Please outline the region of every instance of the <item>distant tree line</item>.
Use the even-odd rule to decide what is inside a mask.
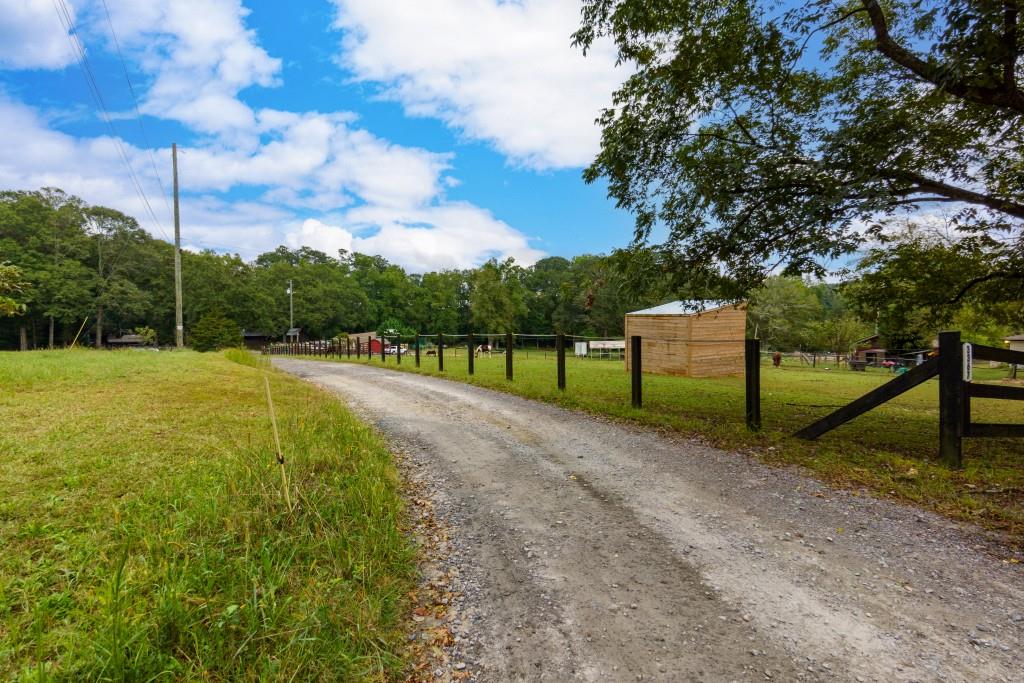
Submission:
[[[282,246],[247,261],[233,254],[183,252],[184,321],[187,339],[206,346],[210,337],[224,338],[231,325],[281,338],[289,327],[288,282],[294,283],[294,323],[311,339],[368,331],[412,333],[567,333],[592,336],[621,336],[626,312],[678,299],[715,299],[729,296],[731,284],[715,276],[680,281],[675,253],[650,247],[615,251],[608,255],[545,258],[528,267],[494,258],[477,268],[413,274],[379,256],[345,252],[331,255],[306,247],[291,249]],[[163,345],[174,342],[173,246],[148,234],[132,217],[52,189],[0,192],[0,349],[67,346],[81,329],[80,344],[97,344],[109,337],[140,330]],[[759,336],[770,349],[847,352],[856,340],[878,331],[889,348],[922,348],[941,327],[957,327],[976,339],[995,343],[1024,322],[1024,303],[1002,290],[1003,283],[981,283],[958,296],[944,282],[960,281],[985,258],[985,249],[906,223],[881,236],[841,283],[811,283],[799,277],[773,276],[750,294],[749,333]]]

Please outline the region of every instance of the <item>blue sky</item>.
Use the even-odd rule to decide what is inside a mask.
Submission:
[[[183,243],[189,247],[238,252],[247,258],[279,244],[312,246],[333,254],[339,248],[381,254],[413,271],[475,265],[492,256],[511,256],[526,264],[544,256],[604,252],[629,242],[633,220],[606,199],[604,186],[583,184],[580,172],[598,150],[599,131],[592,122],[624,75],[607,44],[584,57],[568,43],[578,19],[578,3],[558,0],[328,0],[297,3],[225,0],[64,0],[111,123],[93,99],[67,29],[52,0],[0,0],[0,188],[34,189],[48,184],[132,214],[156,236],[170,235],[170,142],[179,144]],[[142,116],[138,118],[114,40],[116,35]],[[133,189],[129,166],[143,192]]]

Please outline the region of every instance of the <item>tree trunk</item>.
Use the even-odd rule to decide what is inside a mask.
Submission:
[[[23,324],[19,326],[19,347],[21,351],[27,351],[28,347],[27,330]]]
[[[97,311],[96,330],[95,348],[102,349],[103,345],[102,340],[103,318],[103,306],[99,306]]]
[[[51,351],[54,347],[54,318],[51,314],[49,317],[49,332],[48,347]]]

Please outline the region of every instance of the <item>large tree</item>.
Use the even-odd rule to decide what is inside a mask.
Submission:
[[[668,229],[664,248],[676,256],[679,271],[705,278],[723,270],[731,276],[737,295],[759,283],[774,266],[786,273],[824,274],[832,260],[857,248],[864,240],[862,227],[903,211],[944,207],[960,230],[986,235],[997,243],[984,269],[962,284],[981,278],[1012,280],[1024,278],[1021,237],[1024,220],[1024,96],[1020,56],[1024,42],[1017,0],[820,0],[784,5],[768,0],[584,0],[582,25],[574,38],[585,50],[607,35],[633,70],[599,120],[603,128],[601,152],[585,173],[587,181],[607,177],[610,196],[636,214],[636,240],[643,242],[659,224]]]

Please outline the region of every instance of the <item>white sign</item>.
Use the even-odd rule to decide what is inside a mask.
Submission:
[[[603,341],[593,341],[589,342],[591,350],[606,349],[626,349],[626,340],[605,340]]]
[[[575,342],[575,355],[578,357],[582,357],[587,355],[588,351],[587,347],[588,345],[586,341],[581,342]]]
[[[962,356],[963,360],[963,380],[967,382],[971,382],[973,373],[973,351],[971,343],[964,343]]]

